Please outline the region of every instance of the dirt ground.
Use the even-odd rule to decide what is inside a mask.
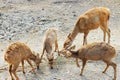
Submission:
[[[114,62],[117,63],[117,80],[120,80],[120,41],[119,43],[120,38],[119,33],[120,35],[120,26],[119,28],[120,20],[120,0],[0,0],[0,80],[10,80],[10,76],[8,72],[8,66],[7,62],[4,61],[4,53],[7,46],[11,43],[17,41],[23,42],[27,44],[31,49],[32,50],[39,53],[40,55],[42,52],[43,43],[44,35],[45,31],[49,28],[52,27],[56,28],[58,31],[58,37],[59,49],[61,50],[63,46],[63,43],[66,37],[72,30],[79,16],[89,9],[96,7],[105,7],[109,8],[111,12],[110,17],[110,19],[108,25],[111,30],[111,42],[110,44],[114,46],[116,48],[117,54],[116,58],[113,59]],[[82,77],[79,75],[81,67],[78,68],[75,63],[75,59],[71,58],[68,59],[62,56],[58,57],[57,58],[54,62],[54,69],[50,70],[46,57],[44,55],[44,59],[40,65],[40,70],[36,71],[36,73],[31,73],[29,72],[31,68],[30,67],[26,62],[25,67],[26,74],[24,75],[21,70],[21,63],[19,68],[17,71],[17,75],[19,76],[20,80],[112,80],[113,76],[113,69],[111,66],[105,74],[103,74],[102,71],[106,65],[102,62],[101,61],[93,62],[88,62],[86,66]],[[88,43],[96,42],[100,42],[103,41],[103,32],[102,32],[99,27],[98,29],[91,31],[88,36]],[[83,34],[78,34],[73,43],[77,46],[76,49],[78,49],[81,45],[82,47]],[[81,66],[81,61],[79,59],[79,63]]]

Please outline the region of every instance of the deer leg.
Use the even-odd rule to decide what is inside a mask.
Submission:
[[[24,66],[24,60],[22,60],[22,71],[25,75]]]
[[[76,63],[77,67],[80,67],[78,60],[78,58],[76,58]]]
[[[109,64],[107,64],[105,69],[104,70],[103,72],[104,74],[109,67]]]
[[[108,43],[110,43],[110,36],[111,38],[110,33],[110,29],[108,27],[107,31],[108,37]]]
[[[42,54],[40,60],[41,58],[41,61],[44,54],[45,48],[44,46]]]
[[[19,63],[15,64],[13,64],[12,67],[12,72],[16,79],[14,80],[19,80],[18,76],[16,75],[16,71],[19,65]]]
[[[81,76],[83,73],[83,71],[86,64],[87,60],[82,60],[82,68],[80,74]]]
[[[105,27],[107,26],[101,25],[100,27],[103,32],[104,37],[103,35],[103,40],[105,43],[106,39],[106,31]],[[102,22],[102,24],[103,24],[103,23]]]
[[[30,60],[28,58],[27,61],[32,68],[31,72],[32,71],[33,73],[35,69],[34,68]]]
[[[14,80],[14,78],[12,74],[12,65],[9,65],[9,71],[11,78],[11,80]]]
[[[55,42],[55,52],[58,51],[59,53],[58,44],[57,40],[56,39]]]
[[[104,41],[105,43],[106,39],[106,32],[108,35],[108,43],[110,43],[110,30],[107,25],[107,23],[104,23],[100,26],[104,34],[103,42]]]
[[[88,30],[88,32],[84,32],[84,34],[83,45],[87,44],[87,36],[89,32]]]
[[[114,79],[112,80],[116,80],[117,71],[116,70],[117,65],[113,62],[110,62],[109,65],[111,65],[113,67],[114,71]]]
[[[104,36],[103,40],[105,43],[106,39],[106,31],[104,30],[103,32]]]
[[[104,32],[106,32],[108,36],[108,43],[110,43],[110,29],[108,27],[107,22],[103,24],[103,26],[104,30],[103,28]],[[105,33],[105,37],[106,39],[106,35]]]
[[[60,56],[58,47],[58,43],[56,39],[55,44],[55,53],[57,51],[58,52],[58,56]]]
[[[105,30],[107,29],[103,30],[104,36],[103,40],[105,43],[106,39],[106,33],[107,31],[108,39],[108,43],[110,43],[110,29]]]

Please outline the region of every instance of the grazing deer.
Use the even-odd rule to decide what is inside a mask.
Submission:
[[[109,19],[110,15],[110,12],[108,8],[100,7],[96,8],[91,9],[80,16],[76,24],[75,25],[74,29],[73,29],[72,33],[69,34],[66,39],[63,46],[65,47],[63,48],[67,48],[66,49],[71,46],[73,41],[79,32],[80,33],[84,33],[83,45],[87,44],[87,36],[90,31],[98,28],[99,27],[101,28],[104,34],[103,42],[104,41],[105,43],[106,39],[106,32],[108,35],[108,43],[110,43],[110,28],[109,30],[108,25],[107,23]],[[76,59],[76,63],[79,68],[78,62],[78,59]]]
[[[110,45],[107,43],[102,42],[100,43],[94,43],[86,45],[82,47],[76,51],[73,51],[64,49],[59,52],[63,54],[67,57],[71,57],[78,58],[82,60],[82,68],[80,74],[81,76],[83,73],[83,71],[87,61],[90,60],[94,60],[95,61],[100,60],[106,63],[107,65],[103,72],[104,74],[110,65],[111,66],[112,66],[114,70],[114,80],[116,80],[116,73],[117,75],[116,70],[117,65],[113,62],[112,63],[112,59],[116,56],[116,52],[115,48]]]
[[[110,29],[108,27],[107,23],[109,19],[110,15],[110,12],[108,8],[100,7],[96,8],[94,8],[88,11],[79,17],[79,18],[72,32],[73,33],[70,33],[67,37],[67,38],[64,43],[64,48],[68,48],[70,45],[71,47],[71,45],[73,41],[79,32],[80,33],[84,33],[84,36],[83,45],[86,44],[87,44],[87,36],[90,30],[92,30],[97,29],[100,25],[100,27],[103,31],[104,32],[104,36],[103,41],[105,41],[106,37],[106,32],[108,35],[108,43],[110,43]]]
[[[9,64],[9,72],[12,80],[15,80],[13,79],[18,80],[19,80],[18,76],[16,75],[16,71],[21,61],[22,65],[22,72],[25,73],[24,68],[24,60],[25,60],[29,63],[32,68],[32,71],[34,71],[34,68],[31,63],[31,60],[34,61],[37,67],[38,70],[39,68],[39,64],[41,61],[40,57],[39,59],[39,54],[36,55],[32,53],[31,49],[23,43],[17,42],[10,44],[6,50],[4,57],[5,61],[7,61]]]
[[[50,68],[53,69],[53,63],[54,57],[52,52],[53,44],[55,45],[55,51],[59,51],[58,48],[57,35],[57,31],[55,29],[49,28],[46,32],[44,43],[43,50],[41,57],[41,60],[44,54],[44,50],[45,51],[48,53],[46,55],[50,65]]]

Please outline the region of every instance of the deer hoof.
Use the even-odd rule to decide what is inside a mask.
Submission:
[[[53,67],[50,68],[53,69]]]
[[[23,71],[23,74],[25,74],[25,71]]]
[[[81,72],[80,75],[81,76],[82,76]]]
[[[104,73],[105,73],[105,71],[101,72]]]

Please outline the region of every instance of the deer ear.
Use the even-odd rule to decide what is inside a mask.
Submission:
[[[76,46],[74,45],[70,47],[69,50],[71,50],[75,49]]]
[[[37,58],[39,58],[39,53],[37,53]]]
[[[69,32],[68,37],[70,37],[71,33],[70,34]]]

